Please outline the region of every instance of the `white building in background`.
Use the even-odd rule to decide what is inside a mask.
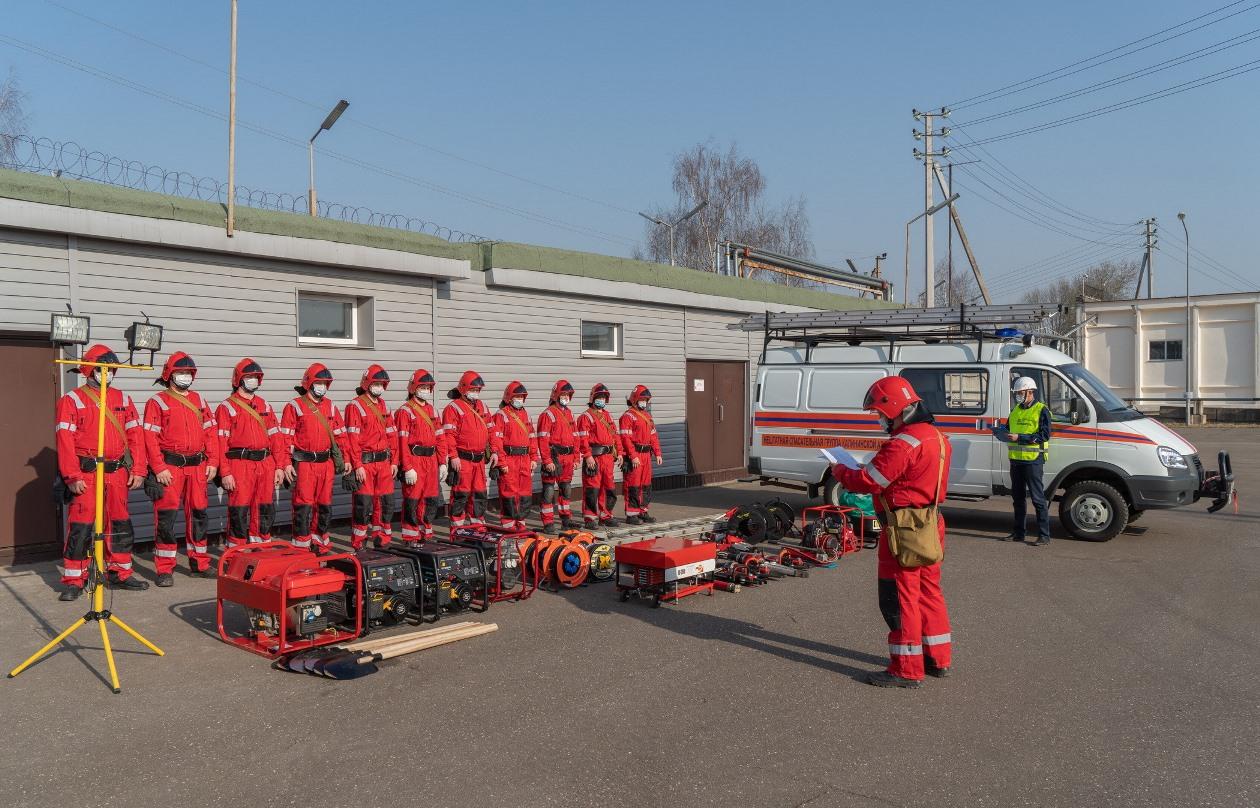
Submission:
[[[1250,420],[1260,416],[1260,292],[1242,293],[1190,296],[1189,301],[1189,326],[1187,330],[1186,297],[1174,297],[1086,303],[1082,306],[1085,324],[1079,335],[1078,354],[1083,365],[1142,411],[1184,410],[1187,388],[1197,417]]]

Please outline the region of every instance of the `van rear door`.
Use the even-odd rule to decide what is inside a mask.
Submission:
[[[917,365],[902,369],[901,376],[910,382],[934,416],[938,427],[949,436],[952,449],[949,489],[951,493],[990,496],[995,482],[993,459],[996,440],[986,426],[994,403],[990,391],[990,374],[988,369],[979,365],[927,366]]]

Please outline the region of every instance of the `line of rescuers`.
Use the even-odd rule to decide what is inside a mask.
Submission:
[[[207,543],[207,483],[214,482],[227,494],[227,540],[233,545],[271,541],[277,488],[291,488],[293,546],[322,554],[332,551],[329,533],[334,482],[352,494],[351,543],[356,550],[368,543],[380,548],[394,541],[395,492],[401,482],[401,541],[415,543],[431,539],[443,508],[442,483],[449,485],[449,529],[487,523],[489,478],[497,482],[499,525],[522,529],[533,504],[533,474],[541,468],[540,516],[545,533],[578,527],[571,500],[576,476],[580,474],[582,528],[616,526],[614,470],[620,464],[626,524],[651,523],[652,466],[664,462],[646,385],[634,386],[618,419],[608,412],[612,392],[601,382],[590,389],[585,408],[574,414],[574,387],[562,378],[552,386],[546,408],[534,419],[526,409],[529,393],[520,381],[510,381],[493,412],[483,400],[484,380],[475,370],[464,371],[439,414],[435,404],[436,379],[427,369],[415,369],[407,383],[407,401],[393,411],[383,399],[392,379],[383,367],[372,363],[362,375],[350,401],[340,410],[328,397],[336,379],[324,363],[312,363],[279,413],[259,393],[265,373],[258,361],[244,357],[233,369],[231,394],[214,408],[194,388],[198,367],[190,355],[177,351],[167,359],[155,383],[165,388],[146,402],[142,417],[128,394],[107,385],[104,500],[108,578],[115,588],[146,589],[147,583],[132,577],[132,532],[126,491],[143,487],[155,506],[155,565],[157,586],[171,586],[179,549],[175,526],[182,508],[189,573],[200,577],[214,575]],[[69,502],[69,523],[61,568],[62,600],[76,600],[86,583],[93,531],[96,441],[101,368],[76,368],[88,381],[61,398],[56,409],[59,471]],[[84,362],[117,362],[109,347],[97,344],[84,353]]]

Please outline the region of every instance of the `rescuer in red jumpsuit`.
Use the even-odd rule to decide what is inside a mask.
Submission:
[[[220,465],[217,424],[205,400],[191,389],[197,370],[194,360],[183,351],[173,353],[166,362],[156,383],[167,387],[146,402],[144,416],[146,455],[150,474],[162,488],[162,494],[155,502],[155,548],[154,553],[157,587],[173,586],[178,547],[174,527],[181,503],[185,512],[185,532],[190,574],[212,578],[213,571],[206,538],[208,501],[207,486]]]
[[[652,484],[652,461],[659,465],[663,462],[657,431],[650,410],[651,391],[643,385],[636,385],[627,401],[628,410],[619,419],[619,432],[624,454],[630,465],[628,469],[623,468],[623,482],[626,520],[627,524],[652,523],[657,520],[648,513],[651,498]]]
[[[557,515],[564,530],[576,527],[570,511],[570,488],[577,459],[579,444],[575,419],[569,407],[574,389],[568,381],[561,379],[553,386],[548,406],[539,416],[536,429],[538,449],[542,467],[541,518],[544,532],[552,534]]]
[[[610,399],[610,391],[604,384],[598,383],[591,388],[587,409],[577,419],[577,435],[583,462],[582,474],[584,527],[589,530],[602,525],[608,527],[617,525],[612,513],[617,499],[614,478],[615,467],[621,456],[621,442],[618,430],[606,408]]]
[[[525,519],[531,505],[533,474],[538,465],[539,455],[536,435],[529,414],[524,408],[528,393],[523,384],[514,380],[507,385],[499,409],[493,417],[492,449],[498,456],[498,489],[500,501],[501,525],[506,528],[526,529]]]
[[[403,472],[403,502],[401,536],[408,544],[434,539],[433,524],[443,504],[440,483],[446,479],[449,455],[445,430],[432,405],[435,381],[429,370],[419,369],[414,372],[408,385],[409,400],[394,413],[400,448],[399,464]]]
[[[262,366],[246,357],[235,365],[232,378],[233,392],[216,410],[221,457],[220,476],[221,486],[228,494],[228,539],[233,546],[270,541],[275,512],[275,490],[283,481],[283,471],[277,467],[277,459],[283,455],[284,442],[275,413],[267,402],[255,393],[263,381]]]
[[[480,398],[485,382],[476,371],[468,370],[461,376],[459,384],[447,394],[451,401],[444,407],[442,418],[448,441],[449,463],[455,479],[451,486],[450,518],[452,531],[467,524],[483,525],[487,504],[487,468],[494,468],[498,461],[497,453],[491,450],[491,414]]]
[[[388,406],[382,399],[389,382],[389,375],[380,365],[372,364],[364,373],[354,399],[346,406],[346,427],[349,438],[349,458],[359,487],[352,496],[352,547],[357,551],[370,537],[378,548],[388,546],[392,538],[393,496],[398,467],[394,453],[397,448],[397,431]]]
[[[281,417],[281,431],[285,439],[285,456],[282,460],[285,478],[292,488],[292,547],[312,550],[320,556],[331,551],[329,535],[334,480],[338,473],[347,474],[351,472],[349,443],[341,413],[327,397],[333,378],[331,371],[322,363],[314,363],[305,371],[301,383],[294,388],[300,395],[286,404]]]
[[[87,581],[90,554],[92,550],[96,510],[96,461],[98,441],[100,389],[99,374],[108,372],[110,383],[114,380],[114,371],[84,365],[74,370],[87,378],[87,383],[61,396],[56,407],[56,439],[59,473],[71,497],[67,514],[68,528],[61,569],[61,582],[65,587],[59,597],[63,602],[79,598]],[[108,576],[112,587],[133,590],[147,590],[148,583],[132,578],[132,557],[133,531],[128,509],[128,490],[141,487],[146,470],[146,458],[141,420],[130,397],[110,384],[106,394],[106,421],[104,433],[104,524]],[[96,344],[86,351],[81,361],[119,363],[117,356],[105,345]]]
[[[889,438],[866,466],[854,470],[836,463],[831,472],[846,490],[875,495],[876,504],[883,512],[882,497],[891,509],[929,507],[942,501],[947,490],[951,446],[933,424],[933,419],[910,384],[898,375],[880,379],[868,390],[863,408],[876,411]],[[940,583],[940,563],[914,568],[903,568],[888,548],[888,529],[881,533],[878,546],[878,602],[889,629],[890,664],[886,671],[870,673],[868,682],[883,687],[920,687],[925,674],[941,677],[947,676],[951,665],[951,636],[947,609]],[[944,545],[945,523],[938,515],[938,532]],[[944,472],[940,471],[942,446],[944,453]],[[884,514],[885,525],[891,520]]]

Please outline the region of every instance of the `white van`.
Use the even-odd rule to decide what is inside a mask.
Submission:
[[[1012,405],[1011,382],[1022,375],[1033,378],[1052,415],[1052,434],[1045,470],[1047,496],[1059,501],[1059,519],[1070,535],[1093,541],[1110,540],[1149,509],[1180,507],[1208,495],[1216,499],[1211,510],[1219,510],[1233,494],[1227,453],[1220,456],[1220,473],[1205,473],[1195,446],[1173,431],[1131,408],[1071,357],[1053,348],[1032,344],[1031,337],[1002,338],[996,328],[980,334],[911,337],[908,333],[872,335],[869,330],[836,328],[854,313],[837,312],[838,320],[814,319],[830,332],[819,338],[802,329],[768,331],[753,398],[749,471],[767,484],[794,483],[834,504],[838,490],[818,449],[841,445],[866,462],[886,438],[875,415],[862,410],[863,395],[875,380],[897,373],[912,383],[953,447],[948,494],[952,499],[977,500],[1009,493],[1010,477],[1006,445],[990,434],[990,427],[1008,416]],[[758,330],[762,326],[749,317],[744,330]],[[795,344],[771,348],[775,338]],[[948,315],[957,324],[958,310]]]

